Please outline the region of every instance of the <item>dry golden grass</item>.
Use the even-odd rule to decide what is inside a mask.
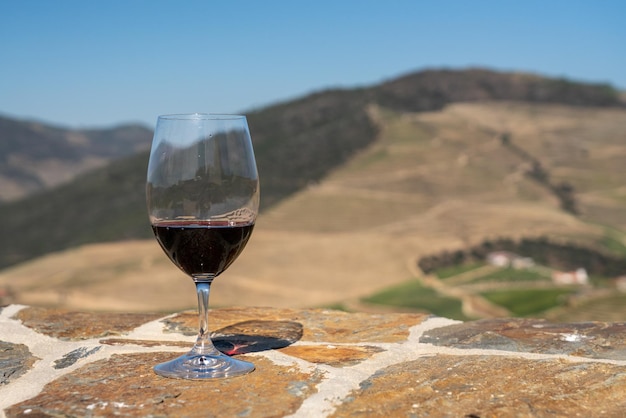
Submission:
[[[288,307],[320,306],[353,300],[415,276],[415,262],[420,256],[476,243],[486,238],[548,235],[585,241],[600,238],[605,224],[622,230],[626,229],[626,171],[622,160],[626,152],[626,111],[611,109],[588,109],[513,103],[456,104],[440,112],[401,115],[372,107],[371,114],[382,128],[379,140],[321,182],[299,192],[261,216],[248,247],[230,269],[213,283],[212,306],[241,305]],[[71,308],[134,311],[172,311],[195,306],[193,283],[169,262],[153,240],[92,245],[44,257],[0,272],[0,286],[11,286],[19,303],[62,306]],[[509,132],[514,143],[540,160],[555,181],[569,181],[577,191],[583,216],[575,217],[562,211],[551,193],[524,175],[529,165],[504,147],[500,139],[503,132]]]

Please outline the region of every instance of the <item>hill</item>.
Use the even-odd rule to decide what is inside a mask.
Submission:
[[[442,109],[445,105],[456,102],[470,102],[495,100],[502,101],[518,101],[532,103],[544,103],[565,104],[571,106],[595,106],[602,107],[623,105],[619,92],[608,84],[586,84],[562,78],[548,78],[533,74],[518,72],[514,73],[498,72],[482,69],[469,69],[464,71],[448,70],[432,70],[413,73],[391,80],[371,90],[376,102],[383,106],[401,111],[426,111]]]
[[[502,73],[477,69],[464,71],[438,70],[418,72],[371,87],[348,90],[335,89],[312,94],[300,99],[271,106],[248,113],[261,180],[262,210],[266,211],[293,194],[320,181],[359,153],[380,140],[380,123],[372,115],[371,108],[387,109],[397,113],[441,110],[450,103],[498,100],[521,100],[536,103],[561,103],[574,106],[622,107],[618,92],[606,85],[593,85],[515,73]],[[5,221],[0,239],[0,267],[7,266],[47,253],[86,243],[150,237],[150,232],[146,220],[143,199],[144,181],[147,153],[142,153],[95,171],[61,187],[0,206],[0,215]],[[422,198],[438,188],[438,184],[418,183],[412,189]],[[417,138],[429,134],[426,126],[416,133]],[[383,175],[397,171],[397,165],[391,165]],[[464,193],[457,187],[445,193]]]
[[[417,261],[425,255],[468,247],[490,237],[548,236],[561,241],[576,242],[610,251],[607,236],[624,244],[626,227],[626,172],[620,167],[626,150],[626,110],[620,108],[578,107],[550,104],[492,101],[451,104],[438,111],[424,112],[397,111],[370,103],[365,112],[378,133],[377,138],[331,171],[322,179],[277,202],[263,211],[248,247],[228,271],[214,283],[212,306],[239,305],[290,307],[348,304],[362,297],[419,276]],[[109,244],[95,244],[58,252],[5,270],[0,275],[0,286],[10,286],[19,302],[89,309],[144,310],[173,310],[194,307],[193,284],[169,262],[153,239]],[[538,161],[550,184],[570,183],[578,214],[564,210],[553,189],[533,175],[534,161]]]
[[[152,131],[140,125],[125,125],[104,129],[68,129],[32,121],[18,120],[0,116],[0,202],[14,201],[37,192],[51,189],[63,183],[73,180],[78,175],[102,166],[116,159],[148,149],[152,138]]]

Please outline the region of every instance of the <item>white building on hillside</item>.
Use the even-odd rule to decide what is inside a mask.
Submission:
[[[493,266],[502,267],[511,267],[517,269],[523,269],[530,268],[534,266],[534,262],[532,258],[522,257],[514,253],[509,252],[505,251],[497,251],[487,254],[487,262]]]
[[[555,284],[562,285],[587,285],[589,282],[589,278],[587,273],[584,268],[580,268],[576,270],[569,272],[564,272],[556,271],[552,273],[552,279]]]

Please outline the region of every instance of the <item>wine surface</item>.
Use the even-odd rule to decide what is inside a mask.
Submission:
[[[223,272],[240,254],[250,238],[255,223],[238,224],[220,223],[208,221],[192,221],[186,222],[166,221],[159,223],[153,224],[152,228],[157,240],[162,248],[172,261],[182,270],[190,276],[198,275],[214,277]]]

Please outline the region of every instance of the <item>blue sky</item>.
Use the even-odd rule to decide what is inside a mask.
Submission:
[[[103,127],[125,122],[140,122],[152,126],[159,114],[185,112],[241,112],[332,87],[351,87],[374,84],[406,73],[426,68],[462,68],[479,66],[500,70],[518,70],[585,81],[609,83],[626,90],[626,1],[592,0],[587,1],[415,0],[220,1],[109,0],[105,1],[41,0],[0,0],[0,114],[21,118],[35,119],[70,127]]]

